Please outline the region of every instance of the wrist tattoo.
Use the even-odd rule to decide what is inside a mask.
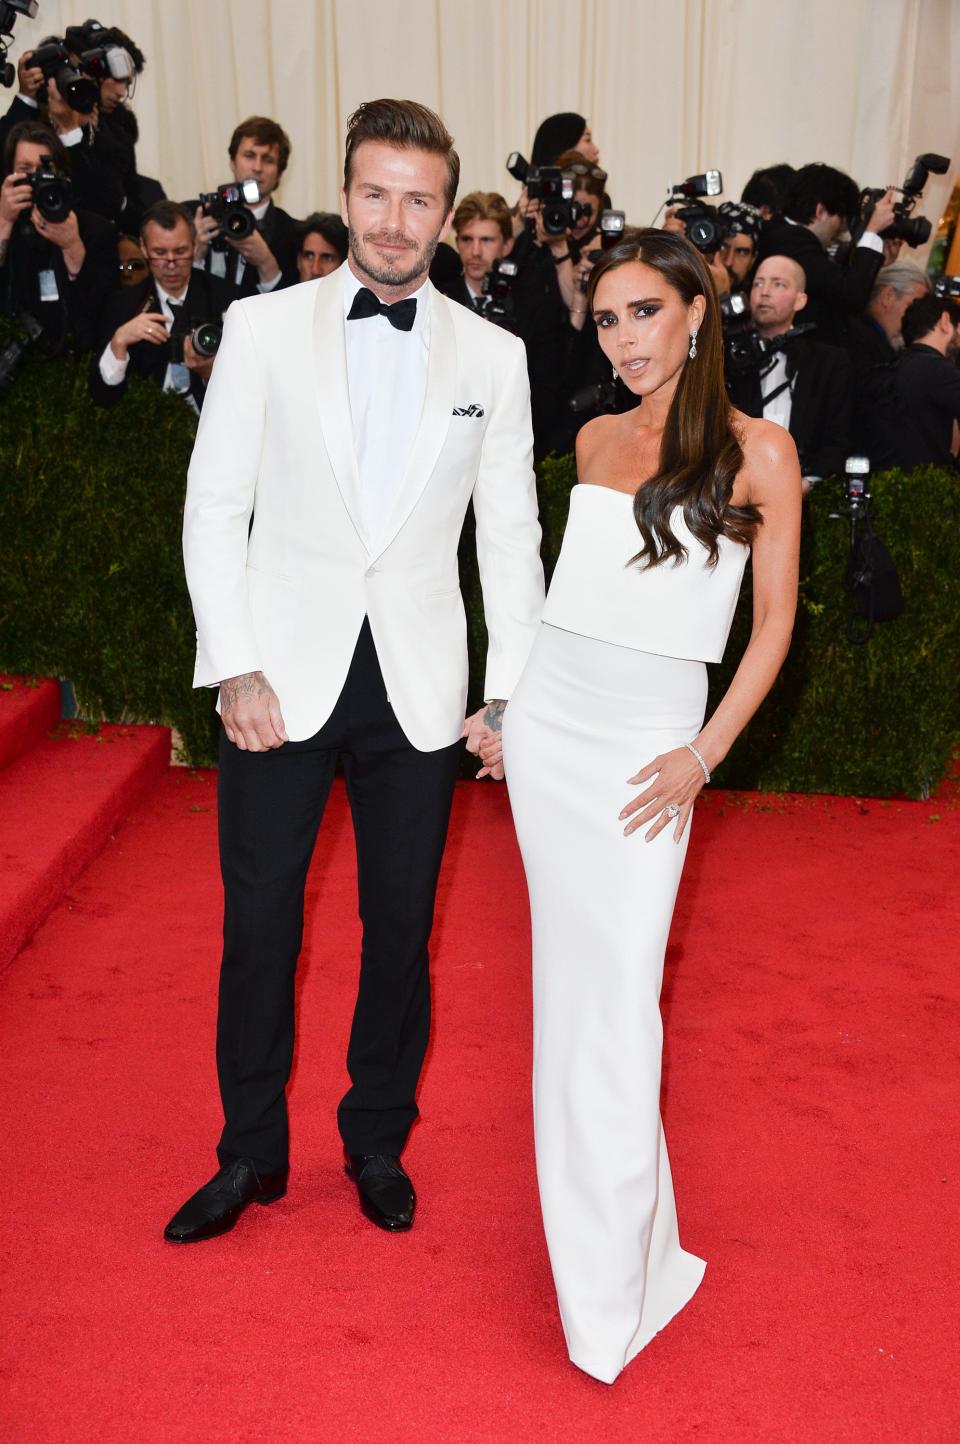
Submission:
[[[502,728],[503,715],[507,704],[505,700],[492,700],[486,703],[483,718],[484,725],[492,731],[500,732]]]
[[[221,710],[232,708],[242,701],[254,698],[260,699],[274,691],[261,670],[222,680],[220,686]]]

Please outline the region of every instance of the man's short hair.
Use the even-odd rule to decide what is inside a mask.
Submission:
[[[574,170],[576,178],[576,187],[584,190],[589,194],[602,200],[607,179],[607,173],[599,166],[591,162],[579,151],[572,149],[560,153],[554,163],[563,170]]]
[[[342,262],[346,260],[349,247],[349,233],[340,216],[329,212],[313,212],[298,227],[298,252],[302,251],[307,237],[313,233],[321,235],[338,253]]]
[[[30,120],[17,123],[9,132],[3,149],[3,171],[5,175],[12,172],[17,145],[22,142],[42,146],[49,154],[52,163],[57,170],[69,174],[70,166],[67,151],[54,131],[47,125],[39,121]]]
[[[194,220],[189,211],[178,203],[165,199],[155,203],[147,209],[142,218],[140,229],[140,239],[145,242],[147,225],[154,224],[166,231],[172,231],[182,222],[187,225],[192,239],[195,239],[196,231]]]
[[[454,214],[452,225],[454,231],[458,236],[462,229],[478,220],[489,221],[496,224],[499,228],[504,241],[510,240],[513,233],[511,211],[504,197],[498,193],[475,191],[464,197],[458,205]]]
[[[785,163],[781,163],[754,171],[742,191],[740,200],[758,208],[766,205],[774,214],[782,213],[786,190],[796,173],[793,167]]]
[[[791,269],[798,291],[805,292],[807,282],[806,273],[801,263],[790,257],[776,254],[772,254],[763,258],[757,267],[754,278],[758,275],[761,269],[770,261],[775,260],[787,264]]]
[[[391,99],[380,99],[361,104],[348,118],[344,166],[344,191],[349,192],[353,157],[358,147],[365,141],[377,141],[403,149],[417,149],[441,156],[446,160],[448,178],[445,193],[445,204],[448,210],[453,206],[459,182],[460,162],[452,137],[439,116],[433,111],[417,102]]]
[[[260,116],[251,116],[237,126],[232,135],[228,149],[229,157],[233,161],[243,140],[249,138],[260,146],[276,146],[278,150],[278,174],[282,176],[287,167],[292,149],[290,140],[283,128],[276,122],[268,118]]]
[[[928,293],[931,288],[930,279],[925,272],[908,260],[898,260],[882,268],[878,272],[870,299],[874,300],[882,289],[889,286],[899,298],[905,296],[918,284],[922,284]]]
[[[846,174],[824,163],[812,163],[802,167],[797,171],[786,192],[783,209],[787,218],[799,224],[809,225],[814,221],[818,204],[822,204],[830,215],[853,217],[858,213],[860,205],[860,192],[855,182]]]
[[[953,325],[960,325],[960,303],[949,299],[928,294],[913,300],[904,313],[902,324],[903,345],[908,346],[920,341],[934,330],[944,313],[948,314]]]

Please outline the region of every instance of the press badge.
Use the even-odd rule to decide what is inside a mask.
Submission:
[[[58,302],[60,298],[57,282],[56,275],[53,269],[45,269],[38,272],[39,299],[41,303]]]

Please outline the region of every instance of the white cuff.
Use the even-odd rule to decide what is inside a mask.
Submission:
[[[109,386],[116,386],[121,384],[125,378],[129,362],[129,356],[123,360],[117,358],[109,342],[99,360],[99,372],[105,384]]]
[[[870,231],[865,231],[857,243],[858,248],[867,248],[878,252],[883,253],[884,243],[879,233]]]
[[[276,277],[268,283],[258,282],[257,289],[261,294],[271,293],[279,283],[282,278],[282,273],[278,271]]]
[[[39,109],[38,102],[35,98],[20,92],[16,98],[21,102],[36,110]]]

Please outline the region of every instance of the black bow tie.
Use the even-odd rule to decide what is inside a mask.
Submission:
[[[389,305],[381,303],[375,295],[367,288],[361,288],[357,293],[348,314],[347,320],[360,319],[378,315],[385,316],[393,327],[402,331],[410,331],[413,327],[416,315],[417,301],[414,296]]]

